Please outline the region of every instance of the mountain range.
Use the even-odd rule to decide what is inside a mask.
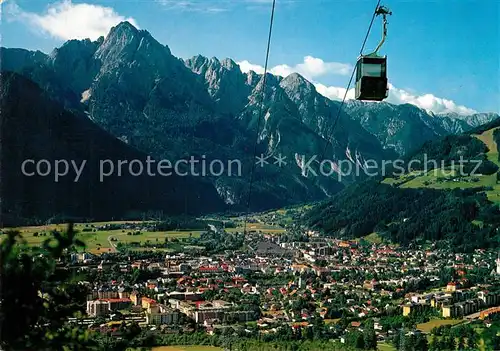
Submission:
[[[461,133],[498,118],[496,114],[453,115],[435,115],[412,105],[397,105],[348,101],[339,114],[340,102],[330,100],[318,93],[313,84],[297,73],[284,77],[260,75],[252,71],[244,73],[232,59],[207,58],[199,55],[185,60],[173,56],[169,48],[156,40],[146,30],[139,30],[126,21],[111,29],[108,35],[97,40],[70,40],[50,54],[19,49],[1,48],[0,55],[3,72],[15,72],[6,75],[16,83],[2,87],[2,105],[13,114],[3,118],[19,118],[34,127],[17,136],[29,144],[34,138],[43,144],[65,145],[75,132],[83,139],[80,147],[82,157],[88,153],[94,155],[90,141],[92,135],[103,135],[120,156],[127,157],[135,152],[158,159],[178,160],[192,157],[208,160],[241,160],[242,171],[239,176],[186,177],[190,185],[179,190],[181,198],[196,198],[195,189],[203,189],[205,206],[198,206],[197,211],[218,210],[220,200],[228,208],[244,210],[249,194],[249,182],[252,177],[251,209],[255,210],[321,199],[333,194],[364,175],[344,175],[340,181],[335,172],[331,177],[315,177],[306,172],[304,161],[314,155],[331,160],[330,167],[337,170],[347,163],[364,166],[366,160],[394,159],[415,151],[426,142],[454,133]],[[142,201],[137,193],[136,209],[171,210],[172,203],[181,202],[178,197],[163,203],[156,198]],[[75,122],[75,128],[60,135],[57,143],[50,132],[57,124]],[[35,110],[10,109],[13,101],[30,100]],[[176,176],[154,184],[159,187],[172,189],[178,186]],[[254,152],[258,155],[270,156],[267,167],[255,166]],[[2,122],[1,131],[5,136],[21,126]],[[286,157],[287,166],[274,165],[272,155]],[[56,107],[44,111],[43,118],[35,115],[37,105]],[[36,210],[24,211],[26,202],[16,202],[21,214],[36,214]],[[130,202],[123,202],[123,209],[108,212],[118,216],[131,207]],[[103,188],[88,186],[89,193],[108,191]],[[85,211],[74,209],[70,213],[88,215]],[[107,146],[101,146],[102,157],[106,156]],[[13,196],[2,193],[2,202]],[[2,165],[1,173],[13,172]],[[23,200],[28,202],[32,193],[27,193]],[[81,130],[93,130],[85,134]]]

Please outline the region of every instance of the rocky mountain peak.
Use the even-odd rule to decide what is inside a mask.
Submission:
[[[265,81],[266,85],[266,89],[271,89],[276,87],[279,86],[280,82],[279,77],[276,76],[270,73],[268,73],[267,72]],[[260,92],[264,83],[264,75],[259,75],[259,80],[254,90],[257,92]]]
[[[211,58],[210,59],[210,63],[214,64],[215,65],[220,65],[220,62],[218,58],[217,57],[213,57]]]
[[[364,164],[363,160],[389,158],[407,154],[427,142],[450,132],[470,129],[470,123],[446,116],[433,116],[413,105],[394,105],[383,103],[348,102],[339,115],[340,102],[332,101],[317,92],[315,85],[296,72],[284,78],[270,74],[266,74],[265,99],[261,99],[264,76],[253,71],[244,74],[236,62],[230,59],[208,58],[200,55],[184,60],[174,57],[167,46],[160,44],[146,31],[138,29],[128,22],[123,22],[113,28],[107,36],[96,41],[70,41],[54,52],[50,58],[27,51],[2,50],[2,65],[25,73],[34,72],[30,75],[52,96],[57,96],[72,101],[77,97],[77,107],[84,108],[93,121],[117,138],[125,137],[130,146],[158,157],[178,158],[207,152],[215,159],[252,157],[248,150],[253,150],[259,118],[263,120],[259,130],[259,149],[264,153],[281,153],[296,162],[296,167],[276,173],[277,169],[264,171],[258,185],[268,207],[272,201],[277,204],[321,198],[335,191],[339,186],[335,176],[312,179],[302,176],[303,164],[299,156],[325,153],[325,140],[330,140],[325,156],[334,160],[349,160],[354,164]],[[238,180],[223,178],[217,180],[216,188],[234,203],[239,203],[242,188]],[[485,116],[477,116],[478,122]]]
[[[205,69],[206,71],[206,66],[208,65],[209,59],[204,56],[200,55],[196,55],[191,58],[184,60],[185,65],[189,68],[195,73],[200,74],[204,74]]]
[[[288,96],[293,100],[302,99],[316,92],[314,85],[307,80],[301,75],[297,73],[292,73],[286,77],[280,82],[280,86],[284,89]]]
[[[466,115],[455,113],[447,113],[443,114],[435,114],[434,117],[442,119],[448,119],[456,120],[460,122],[462,121],[473,127],[477,127],[484,124],[488,123],[496,119],[500,118],[499,114],[493,113],[475,113],[470,115]]]
[[[44,53],[40,51],[30,51],[25,49],[17,48],[8,48],[0,47],[0,59],[1,65],[2,70],[18,72],[36,66],[40,66],[46,64],[50,57]]]
[[[124,21],[111,28],[110,32],[109,32],[107,37],[114,36],[131,36],[138,35],[139,31],[137,28],[128,21]]]
[[[100,59],[103,63],[111,61],[136,61],[140,59],[147,61],[152,67],[159,65],[162,66],[161,61],[169,57],[173,58],[168,47],[161,44],[150,35],[148,31],[136,29],[130,22],[125,21],[112,28],[107,36],[99,47],[96,53],[96,58]]]
[[[57,60],[62,55],[66,55],[71,54],[75,55],[80,54],[89,55],[87,54],[93,55],[100,44],[98,40],[94,42],[89,39],[79,40],[74,39],[66,42],[59,48],[55,48],[49,56],[53,60]]]
[[[246,78],[234,61],[230,59],[220,60],[214,57],[209,59],[200,55],[198,55],[184,61],[185,65],[193,72],[197,74],[205,86],[210,96],[214,99],[220,110],[227,113],[236,114],[241,110],[246,103],[248,95],[250,91],[246,82]]]
[[[298,73],[293,73],[285,77],[281,83],[282,86],[292,86],[296,87],[305,86],[312,86],[312,85],[308,80]]]
[[[236,63],[236,62],[229,58],[226,58],[221,61],[221,65],[228,70],[237,70],[241,73],[239,66]]]
[[[257,73],[253,71],[249,71],[246,75],[247,80],[247,85],[253,88],[255,87],[258,82],[260,78],[258,74]]]
[[[221,60],[215,57],[208,59],[207,57],[200,55],[196,55],[191,58],[184,60],[185,65],[189,68],[195,73],[202,75],[207,75],[205,74],[213,75],[214,73],[219,76],[220,74],[235,70],[240,74],[242,74],[237,64],[232,60],[228,58]]]

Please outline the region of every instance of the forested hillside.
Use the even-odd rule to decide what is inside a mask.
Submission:
[[[476,248],[497,247],[500,239],[500,234],[497,229],[500,225],[500,211],[497,206],[490,203],[485,194],[481,194],[482,188],[462,190],[402,189],[372,181],[354,185],[339,194],[332,200],[317,206],[308,215],[309,222],[312,227],[321,230],[328,235],[346,238],[358,238],[376,232],[386,239],[406,246],[416,239],[435,241],[443,241],[443,246],[450,246],[458,251],[469,251]]]
[[[330,200],[312,209],[306,216],[311,227],[319,229],[328,235],[347,238],[360,238],[375,232],[385,239],[408,246],[413,240],[439,241],[439,245],[452,248],[458,251],[468,251],[482,247],[498,247],[500,243],[500,210],[499,161],[498,148],[500,136],[500,119],[478,128],[467,134],[446,137],[439,141],[426,143],[422,149],[405,159],[405,167],[413,160],[418,160],[422,163],[412,163],[410,168],[405,168],[404,174],[393,175],[382,180],[373,180],[350,186]],[[462,170],[456,162],[461,160],[478,160],[481,164],[476,170],[476,163],[465,164]],[[430,164],[429,168],[424,167],[424,161],[437,160],[437,169]]]

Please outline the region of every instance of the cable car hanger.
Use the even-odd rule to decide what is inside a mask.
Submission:
[[[370,54],[364,56],[378,56],[378,52],[382,46],[385,42],[387,35],[387,26],[388,22],[387,19],[387,15],[392,15],[392,12],[385,6],[379,5],[375,11],[375,15],[377,16],[382,15],[383,17],[383,35],[381,40],[374,51]],[[360,51],[361,56],[363,56],[362,51],[361,53]]]

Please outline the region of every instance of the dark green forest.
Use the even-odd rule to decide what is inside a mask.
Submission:
[[[466,252],[479,248],[498,247],[500,242],[500,209],[488,201],[485,194],[479,193],[485,189],[479,188],[462,190],[402,189],[371,181],[351,186],[330,200],[315,207],[306,215],[309,225],[329,235],[346,238],[357,238],[365,236],[373,232],[377,232],[390,241],[406,245],[417,239],[422,240],[436,241],[457,251]]]

